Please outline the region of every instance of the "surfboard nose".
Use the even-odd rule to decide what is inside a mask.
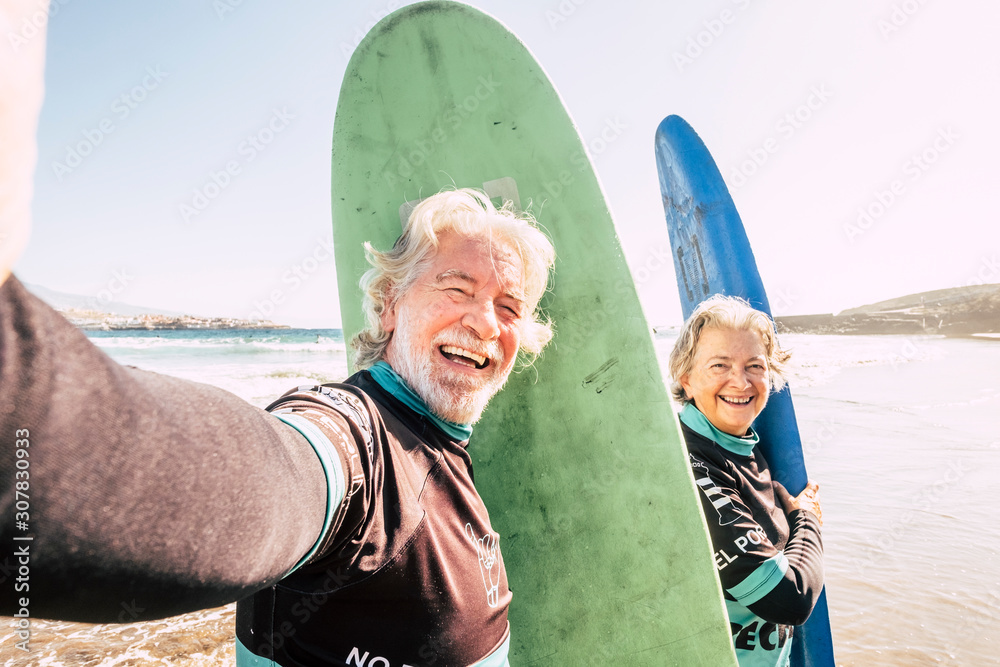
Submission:
[[[684,133],[694,133],[693,128],[681,116],[672,114],[665,117],[659,124],[656,131],[657,135],[663,134],[669,136],[675,136]]]

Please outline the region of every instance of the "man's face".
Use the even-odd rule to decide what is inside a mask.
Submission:
[[[502,243],[447,232],[439,237],[439,248],[430,265],[407,292],[399,296],[382,317],[383,328],[393,333],[386,351],[386,360],[427,403],[430,409],[441,418],[458,423],[472,423],[477,421],[490,398],[503,386],[515,362],[523,323],[529,315],[523,292],[523,264],[518,254]]]

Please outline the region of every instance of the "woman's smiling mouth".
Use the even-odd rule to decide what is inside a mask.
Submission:
[[[720,395],[719,398],[728,404],[732,405],[741,406],[749,404],[753,400],[753,396],[744,397],[740,398],[723,396]]]

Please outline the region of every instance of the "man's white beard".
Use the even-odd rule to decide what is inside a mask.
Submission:
[[[433,357],[441,345],[449,344],[473,351],[483,350],[483,344],[463,329],[440,334],[434,341],[430,349],[419,349],[410,336],[409,318],[405,312],[399,312],[399,324],[393,332],[392,349],[387,362],[423,400],[434,414],[447,421],[462,424],[471,424],[477,422],[489,401],[504,385],[510,373],[497,370],[503,366],[503,352],[496,342],[486,344],[490,361],[489,376],[483,379],[471,378],[463,374],[448,372],[443,363],[438,363],[437,377],[434,376]]]

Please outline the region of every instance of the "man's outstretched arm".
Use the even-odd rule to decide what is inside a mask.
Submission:
[[[25,597],[32,616],[96,622],[144,620],[217,605],[239,599],[280,579],[313,547],[323,527],[328,502],[326,475],[310,443],[288,425],[221,389],[117,365],[87,340],[85,336],[11,277],[0,288],[0,571],[9,573],[1,580],[0,614],[15,614]]]

